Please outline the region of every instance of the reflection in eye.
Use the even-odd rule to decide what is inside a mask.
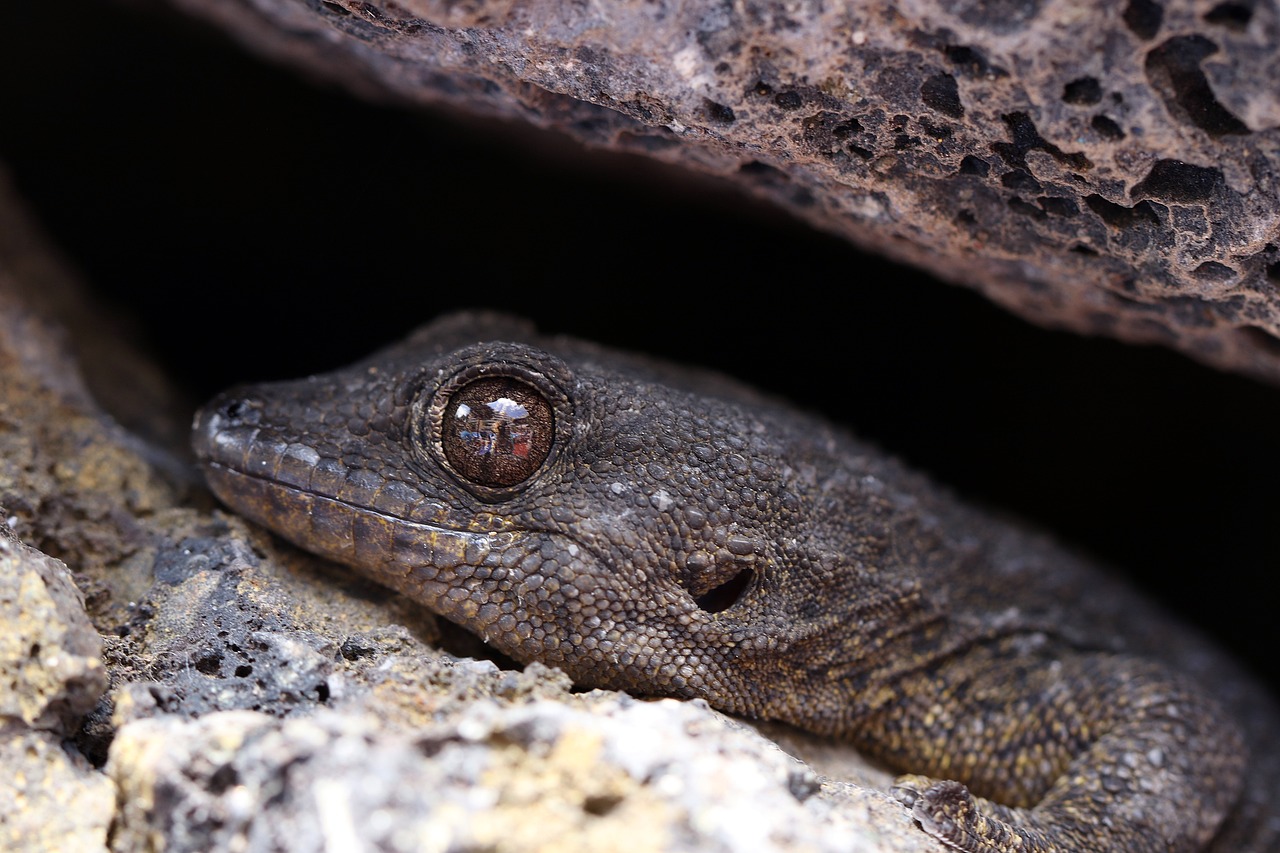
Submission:
[[[453,412],[442,426],[442,447],[445,456],[458,474],[479,485],[493,487],[515,485],[529,478],[541,465],[548,455],[554,435],[554,416],[550,404],[537,389],[517,379],[501,377],[471,382],[454,393],[444,410]]]

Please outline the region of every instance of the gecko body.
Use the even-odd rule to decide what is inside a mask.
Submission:
[[[497,316],[463,314],[443,319],[371,358],[333,374],[232,390],[211,402],[195,419],[194,446],[213,491],[230,507],[296,543],[414,598],[518,660],[560,666],[579,684],[705,700],[727,712],[776,720],[847,740],[901,773],[896,792],[926,831],[971,853],[1101,851],[1263,851],[1280,845],[1272,804],[1280,789],[1274,704],[1233,663],[1107,575],[1044,539],[967,507],[922,477],[831,425],[717,375],[681,368],[568,339],[540,337],[526,324]]]

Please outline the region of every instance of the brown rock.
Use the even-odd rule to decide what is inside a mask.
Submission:
[[[1274,6],[1233,4],[946,4],[619,3],[595,4],[336,0],[303,6],[278,0],[240,6],[192,0],[175,3],[217,21],[260,50],[311,68],[359,90],[511,117],[567,131],[593,144],[638,151],[730,179],[832,232],[970,286],[1037,323],[1173,346],[1217,366],[1280,381],[1280,203],[1275,176],[1280,169],[1280,20]]]

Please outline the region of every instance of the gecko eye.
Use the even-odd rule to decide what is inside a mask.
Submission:
[[[555,431],[555,418],[552,406],[538,389],[514,377],[501,376],[473,380],[449,394],[441,412],[440,431],[440,446],[444,456],[457,475],[476,485],[491,488],[509,487],[523,482],[537,472],[550,453]]]

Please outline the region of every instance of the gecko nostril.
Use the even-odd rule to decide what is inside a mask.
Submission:
[[[732,607],[740,601],[744,596],[755,576],[754,570],[749,567],[745,567],[724,583],[695,598],[695,602],[699,608],[708,613],[720,613]]]
[[[217,410],[222,417],[240,424],[252,425],[257,423],[260,416],[261,404],[259,400],[251,397],[237,397],[230,398],[219,406]]]

